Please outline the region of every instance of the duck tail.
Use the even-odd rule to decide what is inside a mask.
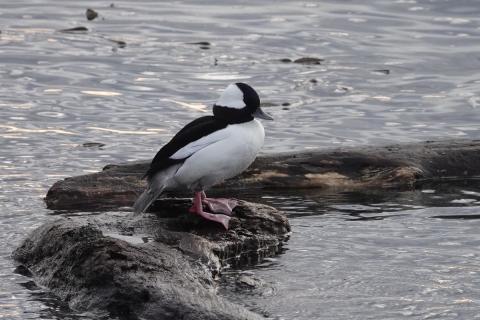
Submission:
[[[147,188],[139,197],[134,203],[133,208],[134,215],[137,215],[146,211],[151,205],[161,194],[168,185],[169,180],[173,177],[181,165],[177,164],[169,167],[155,174],[152,178],[148,180],[148,184]]]

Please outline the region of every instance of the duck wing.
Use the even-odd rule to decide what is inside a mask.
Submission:
[[[214,116],[206,116],[197,119],[189,123],[183,128],[164,146],[157,153],[151,163],[149,168],[144,177],[150,180],[159,172],[173,165],[182,163],[190,156],[197,151],[224,138],[226,133],[222,131],[228,124],[215,118]]]

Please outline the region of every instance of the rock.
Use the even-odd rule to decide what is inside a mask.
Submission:
[[[246,275],[244,274],[239,276],[236,280],[236,285],[241,288],[244,289],[252,290],[254,289],[258,289],[264,286],[265,282],[262,280],[253,276],[254,275]]]
[[[89,8],[86,11],[86,16],[87,20],[91,21],[92,20],[93,20],[98,17],[98,13],[94,10]]]
[[[186,43],[188,44],[197,45],[206,46],[210,46],[211,44],[210,42],[204,41],[200,41],[198,42]]]
[[[81,33],[88,32],[88,28],[81,26],[77,27],[73,27],[73,28],[59,30],[60,32],[69,33],[77,33],[75,32]]]
[[[304,58],[300,58],[293,61],[294,63],[312,65],[317,65],[321,64],[322,60],[323,61],[325,60],[323,59],[312,57],[302,57]]]
[[[114,43],[119,47],[117,48],[125,48],[127,44],[125,41],[112,39],[105,39],[107,40]]]
[[[250,168],[240,175],[224,182],[213,189],[231,192],[248,189],[287,188],[291,189],[306,188],[316,188],[342,190],[346,191],[367,189],[412,189],[431,182],[446,179],[454,180],[471,178],[480,175],[480,140],[453,140],[441,142],[430,141],[408,144],[398,144],[387,146],[371,147],[344,148],[329,150],[321,150],[297,153],[264,155],[257,158]],[[140,193],[145,189],[145,181],[140,179],[148,168],[150,160],[126,164],[106,166],[102,172],[65,179],[54,184],[47,193],[46,199],[47,207],[53,209],[72,209],[131,206]]]
[[[388,69],[379,69],[377,70],[373,70],[374,73],[378,73],[387,75],[390,74],[390,70]]]
[[[101,148],[105,146],[105,144],[104,143],[94,142],[85,142],[87,143],[83,143],[82,146],[86,148]]]
[[[102,311],[120,319],[260,319],[261,317],[236,304],[216,295],[214,276],[220,272],[220,266],[255,262],[263,256],[275,254],[288,235],[290,229],[287,219],[272,207],[240,201],[239,207],[235,208],[230,230],[225,231],[211,221],[200,220],[186,212],[192,201],[183,199],[164,199],[156,202],[153,213],[132,217],[127,213],[106,213],[96,216],[79,216],[59,219],[45,224],[34,231],[14,253],[13,257],[22,266],[18,268],[24,274],[31,272],[36,283],[46,287],[76,310]]]
[[[211,43],[206,41],[200,41],[198,42],[187,43],[185,44],[195,45],[199,45],[199,48],[205,50],[209,50],[210,48]]]

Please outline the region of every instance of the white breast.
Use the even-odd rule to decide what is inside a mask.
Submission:
[[[189,188],[195,190],[204,190],[229,178],[236,176],[245,170],[254,160],[264,143],[264,130],[262,124],[256,120],[244,123],[229,125],[225,128],[216,132],[213,136],[222,138],[193,153],[184,163],[177,172],[174,178],[177,185]]]

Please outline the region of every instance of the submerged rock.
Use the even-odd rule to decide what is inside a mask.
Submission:
[[[73,33],[80,32],[78,33],[88,32],[88,28],[81,26],[77,27],[73,27],[73,28],[59,30],[60,32],[69,33]]]
[[[265,282],[263,280],[256,277],[252,275],[240,275],[236,280],[236,285],[241,289],[245,289],[252,290],[257,289],[257,290],[265,286]]]
[[[321,64],[322,60],[323,61],[325,60],[323,59],[312,57],[302,57],[304,58],[300,58],[293,61],[294,63],[312,65],[317,65]]]
[[[103,144],[105,143],[93,142],[86,142],[82,144],[83,147],[88,148],[101,148],[107,145]]]
[[[14,259],[20,263],[24,274],[32,274],[37,284],[47,287],[75,310],[106,311],[113,317],[128,319],[258,319],[261,317],[239,306],[216,295],[214,278],[225,265],[253,263],[265,256],[275,254],[288,235],[290,228],[287,219],[272,207],[244,202],[235,208],[230,230],[226,231],[212,222],[198,219],[187,212],[191,200],[179,199],[165,199],[156,202],[153,212],[134,217],[125,212],[107,213],[96,216],[79,216],[60,219],[47,223],[34,231],[14,253]]]
[[[199,48],[205,50],[209,50],[211,45],[211,43],[206,41],[198,41],[200,42],[195,42],[187,43],[185,44],[194,45],[199,45]]]
[[[106,41],[107,40],[114,43],[119,47],[117,48],[124,48],[128,45],[127,44],[126,42],[121,40],[109,39],[107,37]]]
[[[390,74],[390,70],[388,69],[376,69],[378,70],[374,70],[371,72],[383,74],[385,75],[389,75]]]
[[[198,42],[191,42],[186,44],[189,44],[194,45],[209,46],[211,45],[211,43],[206,41],[200,41]]]

